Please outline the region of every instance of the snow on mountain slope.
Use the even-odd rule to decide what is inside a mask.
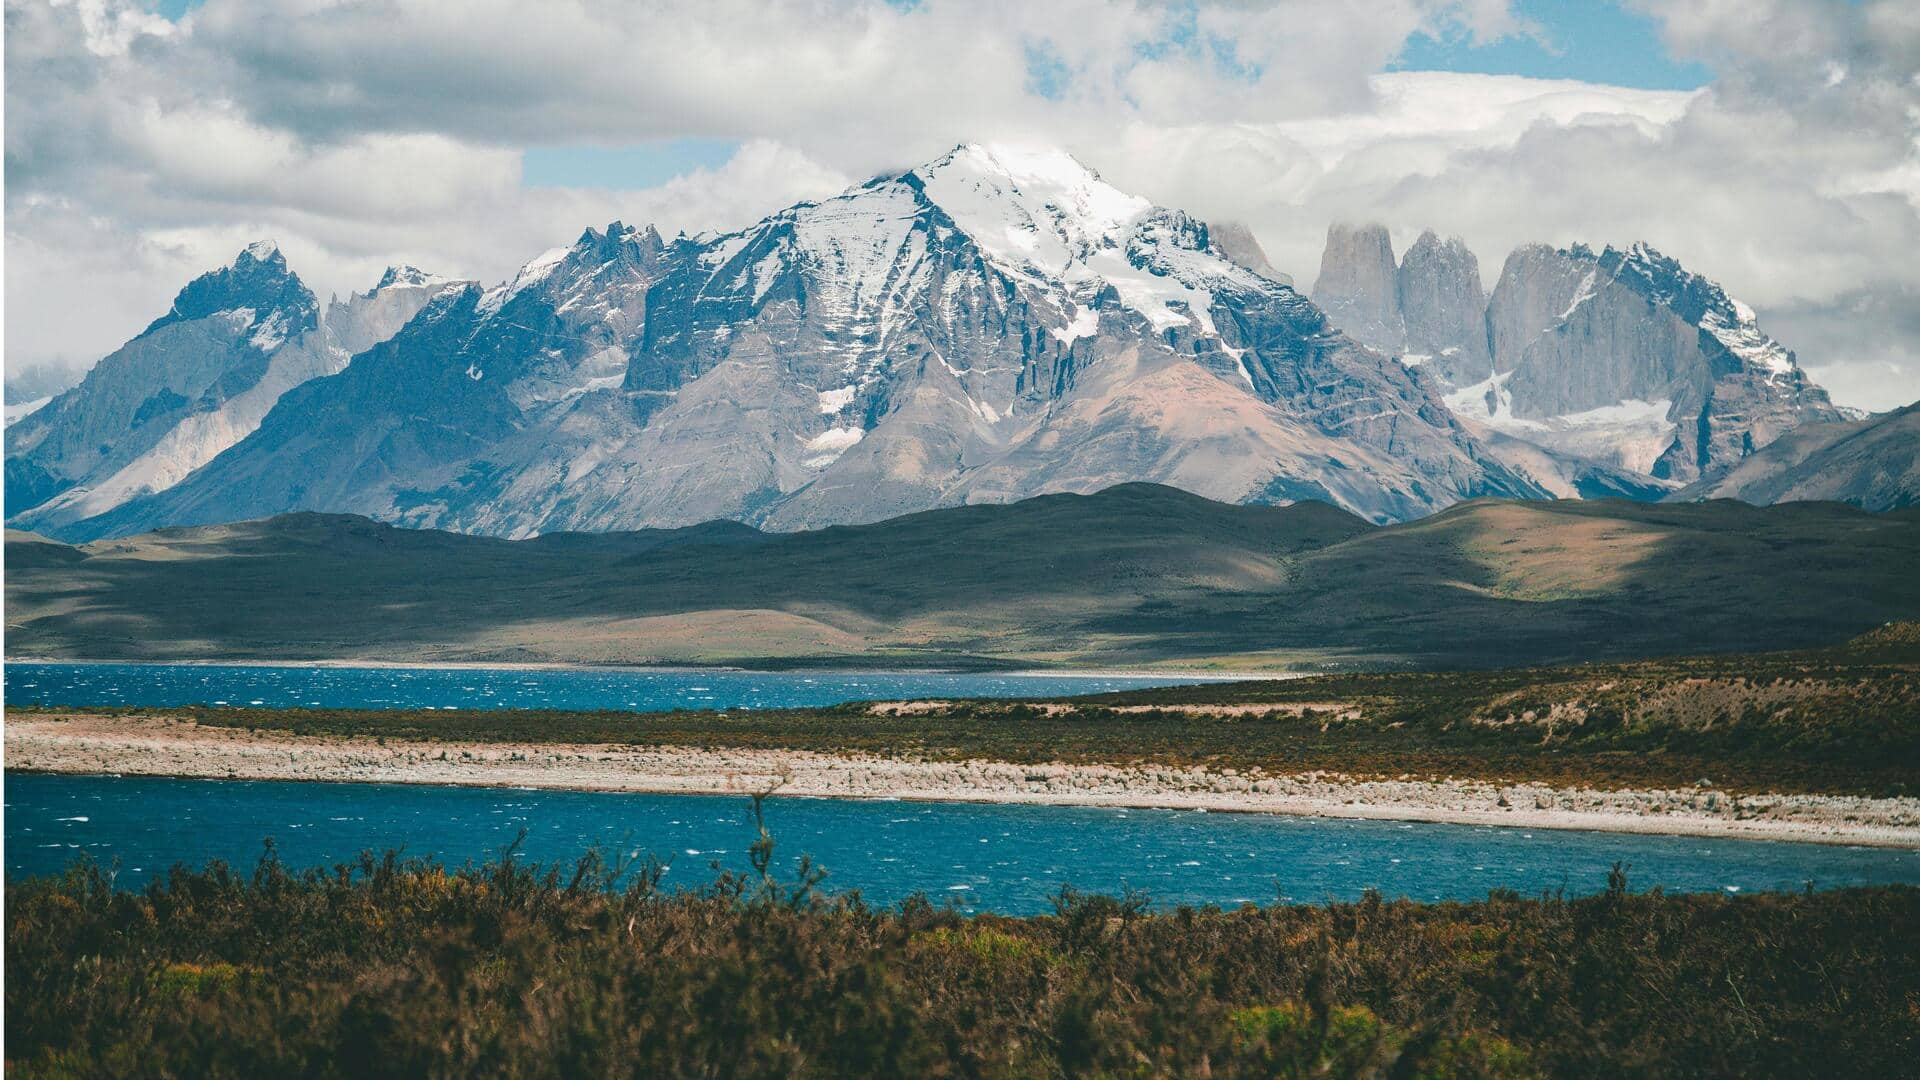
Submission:
[[[1463,244],[1440,244],[1427,232],[1398,269],[1396,291],[1387,291],[1393,254],[1384,227],[1371,227],[1330,229],[1325,265],[1333,317],[1378,338],[1384,321],[1403,320],[1408,350],[1401,358],[1435,380],[1459,417],[1568,459],[1630,474],[1645,491],[1656,492],[1723,471],[1797,424],[1826,422],[1842,415],[1799,369],[1790,351],[1760,330],[1753,312],[1712,283],[1645,244],[1596,252],[1580,244],[1564,250],[1528,244],[1510,254],[1492,296],[1481,301],[1476,266]],[[1428,257],[1416,269],[1414,256],[1424,248]]]
[[[197,278],[180,291],[169,310],[133,340],[102,360],[75,386],[6,429],[7,512],[10,519],[59,497],[98,484],[147,455],[179,428],[247,393],[269,373],[271,357],[289,337],[303,334],[318,325],[318,303],[271,242],[259,242],[242,251],[230,264]]]
[[[287,314],[279,311],[254,329],[247,343],[270,356],[258,381],[214,407],[185,416],[148,449],[106,477],[72,487],[20,518],[35,528],[52,530],[105,513],[134,498],[171,487],[255,430],[285,392],[308,381],[343,369],[352,355],[392,336],[438,293],[458,284],[409,267],[389,268],[377,286],[365,294],[351,294],[346,302],[333,301],[315,327],[286,342]]]
[[[84,527],[95,536],[308,508],[358,512],[405,523],[504,535],[684,524],[725,517],[786,529],[867,520],[943,505],[1099,487],[1127,479],[1167,480],[1219,498],[1270,502],[1323,497],[1378,520],[1415,516],[1471,494],[1539,495],[1541,489],[1489,459],[1441,402],[1403,367],[1332,332],[1319,310],[1290,288],[1231,262],[1212,244],[1205,224],[1117,190],[1059,150],[967,145],[927,165],[782,211],[736,233],[672,239],[616,225],[535,259],[501,287],[446,292],[396,337],[285,396],[255,433],[170,490],[133,501]]]
[[[1258,276],[1194,242],[1193,221],[1159,210],[1146,200],[1117,190],[1062,150],[968,145],[915,172],[928,198],[948,214],[1004,273],[1030,281],[1057,296],[1062,305],[1088,303],[1101,288],[1113,288],[1121,304],[1143,316],[1157,331],[1184,325],[1193,318],[1210,334],[1213,287],[1258,288]]]

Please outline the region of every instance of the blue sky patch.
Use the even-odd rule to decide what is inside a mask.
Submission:
[[[655,186],[699,168],[713,169],[725,164],[740,146],[740,140],[711,137],[686,137],[651,141],[637,145],[609,147],[587,145],[528,148],[523,155],[523,187],[576,187],[635,189]]]
[[[1576,80],[1645,89],[1692,90],[1710,83],[1713,73],[1702,64],[1673,58],[1660,38],[1657,23],[1649,16],[1625,9],[1620,3],[1600,0],[1517,0],[1516,11],[1545,30],[1545,42],[1526,37],[1511,37],[1483,45],[1470,45],[1463,36],[1445,40],[1424,34],[1413,35],[1390,70],[1432,70]]]

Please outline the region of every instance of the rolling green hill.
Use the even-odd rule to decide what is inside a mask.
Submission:
[[[389,527],[359,517],[301,514],[229,525],[175,529],[76,547],[9,532],[5,549],[8,651],[11,656],[170,660],[211,658],[911,665],[1071,664],[1220,666],[1493,665],[1828,645],[1893,620],[1920,617],[1920,519],[1813,502],[1761,508],[1723,501],[1692,505],[1472,501],[1411,524],[1376,528],[1328,505],[1230,506],[1159,486],[1134,484],[1099,492],[925,512],[868,525],[779,534],[721,521],[679,530],[546,536],[521,542]]]

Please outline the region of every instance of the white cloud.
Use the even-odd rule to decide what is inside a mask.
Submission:
[[[1720,78],[1695,95],[1488,76],[1378,73],[1416,30],[1479,40],[1538,33],[1503,0],[1348,0],[1335,4],[1121,0],[926,0],[907,8],[870,0],[752,3],[741,0],[553,0],[210,0],[176,27],[123,0],[7,0],[7,352],[17,361],[98,356],[146,324],[184,280],[262,234],[275,236],[319,293],[365,286],[390,261],[492,280],[590,223],[653,221],[667,231],[730,227],[884,169],[909,167],[966,138],[1043,139],[1064,143],[1119,184],[1204,215],[1248,220],[1281,267],[1310,282],[1326,222],[1335,217],[1379,217],[1406,238],[1427,224],[1468,238],[1491,279],[1507,249],[1521,241],[1653,242],[1742,295],[1845,398],[1920,396],[1920,363],[1910,338],[1881,333],[1867,356],[1834,327],[1889,324],[1885,302],[1839,317],[1858,296],[1905,297],[1920,289],[1920,14],[1899,0],[1732,0],[1648,6],[1677,54],[1704,60]],[[630,144],[677,135],[743,139],[732,161],[647,190],[524,188],[518,155],[532,145]],[[1769,311],[1780,311],[1821,341],[1793,340]]]

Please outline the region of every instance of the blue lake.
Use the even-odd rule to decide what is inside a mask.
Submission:
[[[257,706],[262,707],[615,710],[723,709],[822,706],[846,701],[911,697],[1025,697],[1092,693],[1206,680],[1170,676],[878,673],[773,673],[709,670],[412,668],[239,665],[7,663],[4,672],[4,700],[7,705]]]
[[[1601,891],[1610,864],[1627,861],[1632,889],[1756,891],[1920,882],[1920,851],[1822,845],[1187,812],[774,798],[768,801],[767,819],[778,843],[777,862],[790,876],[793,857],[809,852],[831,875],[826,885],[890,903],[917,892],[973,910],[1027,913],[1043,910],[1062,883],[1087,891],[1145,890],[1158,905],[1353,899],[1368,887],[1421,900],[1482,898],[1491,889]],[[6,875],[56,873],[81,853],[119,866],[119,883],[132,888],[174,864],[220,859],[250,869],[269,836],[290,866],[332,865],[364,851],[394,848],[456,864],[498,852],[526,831],[519,857],[545,862],[572,859],[592,846],[672,859],[667,884],[693,887],[712,880],[714,862],[742,870],[751,832],[745,798],[375,785],[215,781],[7,774],[5,786]]]

